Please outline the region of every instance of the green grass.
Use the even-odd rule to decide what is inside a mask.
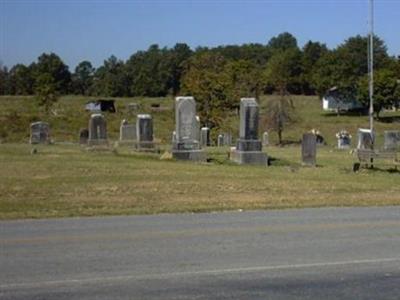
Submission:
[[[36,106],[32,97],[4,97],[0,98],[0,141],[0,219],[136,214],[148,214],[170,212],[199,212],[244,209],[266,209],[300,207],[400,205],[400,172],[384,170],[364,170],[356,174],[351,169],[355,158],[346,151],[335,150],[335,133],[342,129],[347,129],[352,133],[354,146],[357,127],[368,127],[368,117],[330,115],[322,112],[320,101],[315,97],[293,97],[298,115],[298,122],[284,131],[284,139],[292,141],[299,141],[303,133],[313,128],[319,129],[327,140],[329,146],[318,148],[318,168],[305,168],[300,165],[300,145],[281,147],[270,146],[266,150],[274,159],[272,167],[237,166],[227,159],[228,148],[207,148],[211,163],[198,164],[159,159],[159,155],[134,153],[127,147],[108,152],[88,152],[77,144],[79,129],[86,126],[90,114],[84,111],[84,104],[90,97],[65,96],[59,100],[50,116],[45,116]],[[136,113],[129,113],[126,107],[129,102],[141,103],[142,108],[139,112],[152,113],[154,120],[154,132],[163,149],[167,149],[174,126],[173,98],[152,99],[148,98],[117,98],[117,114],[106,114],[110,139],[114,141],[118,139],[120,121],[124,118],[134,122]],[[38,120],[49,121],[55,145],[35,146],[39,153],[32,155],[29,143],[29,123]],[[381,143],[384,129],[399,129],[399,123],[376,122],[378,137]],[[226,127],[235,129],[237,135],[238,117],[233,113],[226,121]],[[150,103],[159,103],[168,109],[161,112],[151,112]],[[269,97],[263,97],[260,102],[262,115]],[[400,113],[387,113],[382,116],[386,118],[400,118]],[[271,134],[272,144],[276,141],[275,135]],[[60,142],[76,142],[70,144]]]
[[[296,146],[280,148],[272,147],[267,149],[268,153],[276,159],[273,166],[267,168],[263,167],[240,166],[229,163],[226,158],[227,149],[209,148],[209,156],[213,159],[213,163],[196,164],[176,161],[160,160],[157,155],[145,154],[135,154],[126,148],[113,152],[88,152],[76,145],[61,145],[39,146],[37,154],[30,154],[31,146],[24,144],[2,144],[0,150],[0,219],[32,218],[108,215],[145,214],[181,212],[199,212],[244,209],[266,209],[300,207],[393,205],[400,205],[400,172],[389,172],[385,170],[366,170],[356,174],[351,169],[354,159],[349,153],[326,147],[318,148],[318,167],[314,168],[300,167],[300,148]]]

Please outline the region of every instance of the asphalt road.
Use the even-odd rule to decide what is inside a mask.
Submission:
[[[117,217],[13,221],[0,222],[0,299],[353,299],[400,299],[400,207],[380,208],[337,208],[250,212]]]

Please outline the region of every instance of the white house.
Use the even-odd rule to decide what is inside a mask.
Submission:
[[[322,99],[322,104],[323,110],[328,111],[348,111],[361,109],[364,107],[363,106],[359,101],[354,98],[352,98],[354,99],[348,98],[352,96],[347,96],[336,87],[333,87],[326,93]]]

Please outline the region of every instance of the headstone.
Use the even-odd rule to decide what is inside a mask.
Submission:
[[[199,120],[196,115],[196,103],[193,97],[176,97],[175,104],[175,108],[176,140],[173,144],[172,154],[174,158],[184,160],[204,161],[206,158],[205,153],[201,149],[199,141]]]
[[[210,128],[206,127],[202,127],[201,130],[201,145],[204,147],[209,146],[211,145],[210,140]]]
[[[120,127],[120,136],[119,141],[123,143],[128,142],[132,142],[136,140],[136,125],[132,124],[129,124],[129,123],[126,119],[122,120]]]
[[[50,128],[48,123],[39,121],[40,122],[31,123],[30,128],[30,144],[43,144],[50,143]]]
[[[241,164],[267,165],[268,161],[266,154],[262,152],[262,143],[258,137],[259,108],[255,98],[242,98],[240,104],[240,135],[235,148],[231,149],[231,153],[230,158],[235,162]]]
[[[400,147],[400,131],[396,130],[397,131],[391,130],[393,131],[384,131],[384,148],[385,150],[394,151],[398,150]]]
[[[217,140],[217,146],[219,147],[223,147],[224,145],[224,136],[223,134],[219,134]]]
[[[317,147],[316,149],[317,144],[316,139],[316,135],[312,133],[305,133],[304,135],[303,133],[302,144],[302,161],[303,165],[310,166],[316,166],[316,155]]]
[[[86,145],[88,142],[89,132],[87,128],[82,128],[81,130],[80,128],[79,137],[79,144],[84,145]]]
[[[262,138],[263,136],[262,141],[263,146],[268,146],[269,144],[269,136],[268,132],[264,132]]]
[[[343,136],[343,137],[338,138],[338,149],[350,149],[351,145],[351,138],[347,136]]]
[[[196,114],[195,121],[195,137],[194,135],[195,140],[196,140],[200,142],[201,138],[201,132],[200,117],[197,115]]]
[[[369,129],[358,129],[358,142],[357,149],[364,150],[372,150],[374,146],[375,134]]]
[[[176,138],[176,133],[177,132],[173,131],[172,136],[172,144],[176,143],[177,139]]]
[[[137,144],[136,142],[137,149],[142,150],[154,149],[153,132],[153,121],[151,115],[147,114],[140,114],[138,116],[137,114],[136,127]]]
[[[107,135],[107,128],[106,121],[103,115],[101,114],[92,114],[90,119],[89,122],[89,130],[88,145],[91,146],[102,145],[106,145],[108,144]]]

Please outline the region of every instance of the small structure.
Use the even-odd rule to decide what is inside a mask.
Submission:
[[[392,151],[396,151],[399,150],[400,146],[400,131],[396,130],[392,130],[390,131],[384,131],[384,150]]]
[[[49,144],[50,142],[50,127],[48,123],[39,121],[40,122],[37,122],[31,123],[30,128],[30,144]]]
[[[99,100],[90,101],[86,103],[85,108],[87,111],[96,112],[108,112],[115,113],[116,111],[114,103],[116,101],[114,100],[99,99]]]
[[[262,165],[267,166],[268,162],[267,155],[262,152],[262,144],[258,136],[259,108],[255,98],[241,98],[240,105],[240,135],[235,148],[231,148],[230,159],[239,164],[243,164]]]
[[[129,122],[125,119],[121,121],[120,130],[119,144],[133,144],[136,139],[136,125],[134,124],[129,124]]]
[[[337,87],[332,87],[334,88],[329,89],[327,93],[323,96],[322,101],[323,110],[328,111],[351,111],[360,110],[364,108],[362,104],[357,100],[355,99],[355,95],[349,91],[344,90]]]
[[[342,130],[336,134],[337,141],[337,145],[338,149],[350,149],[351,145],[351,141],[352,137],[346,130]]]
[[[79,144],[82,145],[87,145],[89,136],[89,132],[87,128],[82,128],[81,130],[80,128],[79,135]]]
[[[201,130],[201,136],[200,134],[201,141],[201,145],[202,147],[206,147],[211,145],[210,138],[210,128],[206,127],[202,127]]]
[[[106,121],[103,115],[101,114],[92,114],[90,119],[88,129],[89,127],[88,145],[91,146],[104,145],[108,145],[107,134],[107,128]]]
[[[362,150],[372,150],[374,149],[375,133],[373,132],[369,129],[359,129],[358,132],[358,140],[357,149]]]
[[[306,166],[316,166],[316,162],[317,142],[316,135],[312,133],[305,133],[304,135],[303,133],[302,144],[302,164]]]
[[[151,115],[147,114],[139,114],[138,116],[137,114],[136,125],[136,136],[137,140],[136,145],[136,149],[140,151],[153,151],[154,149],[153,132],[153,121]]]
[[[194,98],[189,96],[190,97],[176,97],[175,102],[175,141],[172,146],[172,154],[175,159],[181,160],[206,161],[206,156],[199,142],[199,120],[196,114],[196,103]]]

